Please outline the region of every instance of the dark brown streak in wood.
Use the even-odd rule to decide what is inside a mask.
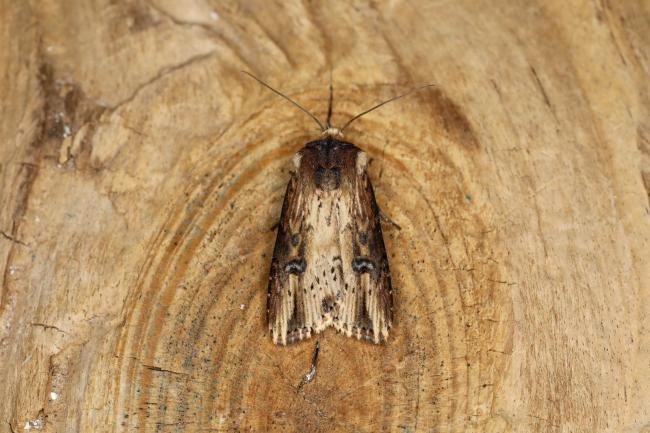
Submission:
[[[26,243],[12,236],[1,230],[0,231],[0,235],[4,238],[14,243],[24,246],[29,246]]]
[[[142,366],[152,371],[166,373],[177,375],[186,376],[186,377],[191,376],[187,373],[179,372],[162,368],[158,366],[145,364],[142,364]]]
[[[43,323],[33,322],[35,323],[30,323],[31,326],[40,327],[46,330],[52,329],[67,335],[67,332],[64,331],[56,326]]]
[[[534,67],[530,65],[530,69],[535,80],[535,82],[539,89],[542,95],[546,105],[547,105],[554,117],[557,123],[558,120],[555,114],[555,109],[551,103],[547,93]]]

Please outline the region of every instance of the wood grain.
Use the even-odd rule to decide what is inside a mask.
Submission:
[[[629,1],[483,1],[289,2],[125,1],[0,1],[0,276],[0,431],[97,432],[153,431],[160,432],[650,432],[650,91],[650,3]],[[274,234],[293,153],[319,134],[312,121],[238,71],[248,70],[283,90],[324,119],[330,70],[334,73],[334,125],[375,103],[420,84],[434,83],[438,86],[383,108],[352,124],[344,137],[371,155],[370,173],[380,207],[403,228],[383,227],[396,294],[396,317],[390,343],[379,347],[327,332],[320,339],[318,370],[314,382],[298,386],[310,366],[314,340],[284,349],[271,344],[265,321],[266,285]]]

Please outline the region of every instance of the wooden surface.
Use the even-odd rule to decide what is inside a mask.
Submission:
[[[650,4],[646,1],[541,1],[235,2],[0,0],[0,354],[0,431],[95,432],[650,432],[650,207]],[[271,344],[265,321],[266,283],[279,212],[293,153],[319,134],[312,120],[238,72],[244,68],[271,82],[324,119],[330,67],[335,85],[334,123],[339,125],[363,108],[420,84],[437,83],[437,87],[387,106],[352,125],[345,136],[372,156],[370,172],[380,205],[402,228],[383,227],[396,293],[396,320],[390,343],[379,347],[327,332],[322,337],[316,380],[297,388],[310,363],[315,340],[285,349]]]

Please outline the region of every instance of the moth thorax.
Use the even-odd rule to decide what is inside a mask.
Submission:
[[[366,153],[360,150],[357,154],[356,165],[356,169],[357,175],[362,175],[366,170],[368,163],[368,158]]]
[[[319,166],[315,172],[315,183],[318,188],[325,191],[330,191],[338,189],[340,186],[341,179],[340,169],[337,167],[326,168],[326,167]]]

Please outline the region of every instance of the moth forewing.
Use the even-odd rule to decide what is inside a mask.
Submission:
[[[354,145],[329,136],[323,139],[311,142],[298,152],[293,160],[295,167],[285,194],[269,278],[268,299],[268,312],[269,326],[274,344],[290,344],[301,340],[330,326],[347,335],[377,343],[387,340],[392,318],[392,293],[388,263],[380,225],[379,212],[367,171],[367,155]]]

